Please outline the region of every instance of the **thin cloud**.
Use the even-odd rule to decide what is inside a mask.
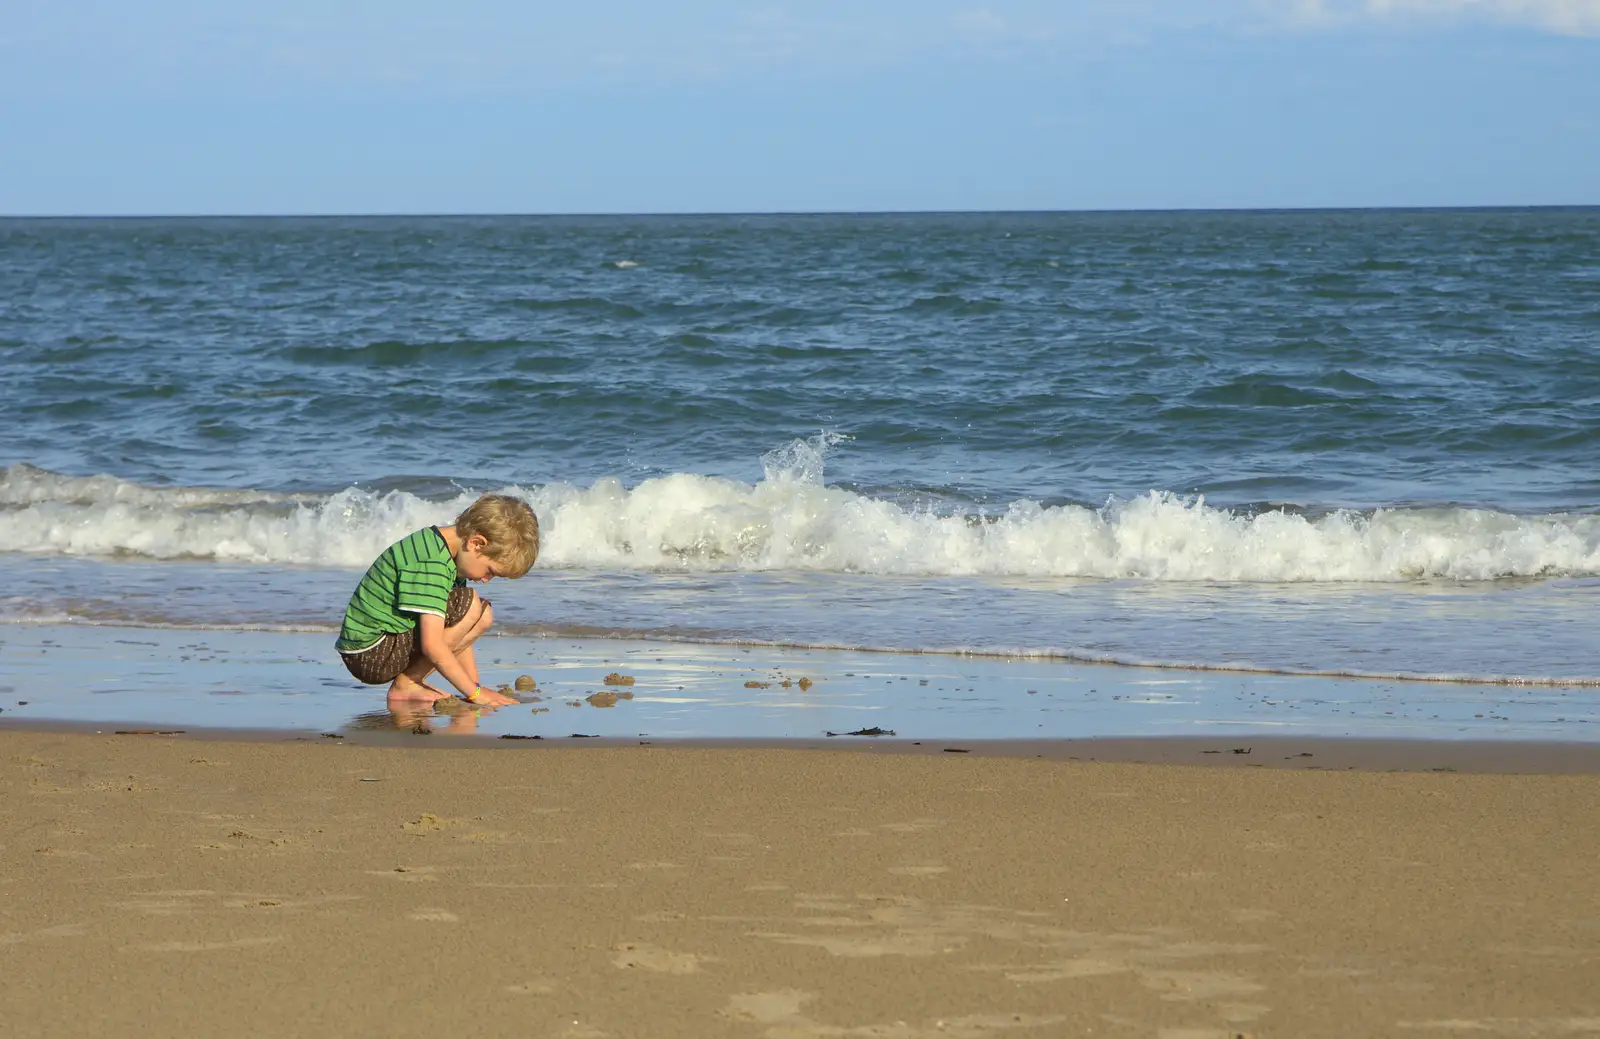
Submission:
[[[951,19],[952,24],[958,31],[976,35],[1003,36],[1011,32],[1011,27],[1007,20],[990,8],[985,7],[959,11]]]
[[[115,0],[22,0],[20,14],[0,37],[0,97],[145,93],[202,96],[409,90],[421,93],[538,93],[601,85],[610,88],[712,80],[747,81],[778,72],[820,76],[932,63],[1052,67],[1174,40],[1209,39],[1338,28],[1379,32],[1403,25],[1426,29],[1465,23],[1515,25],[1555,34],[1600,37],[1600,0],[949,0],[881,0],[867,5],[855,0],[706,0],[675,6],[623,0],[597,5],[526,5],[507,0],[454,0],[446,6],[424,0],[244,0],[220,5],[208,0],[153,0],[132,6]]]
[[[1490,22],[1531,27],[1563,35],[1586,36],[1600,35],[1600,0],[1276,0],[1267,4],[1268,10],[1292,24],[1312,27],[1381,22],[1410,22],[1414,23],[1468,21]]]

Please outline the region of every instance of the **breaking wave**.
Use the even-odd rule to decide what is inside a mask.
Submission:
[[[822,480],[828,437],[793,443],[764,457],[765,477],[755,484],[680,472],[628,486],[608,477],[585,487],[562,483],[499,489],[531,501],[544,526],[541,567],[665,570],[801,570],[893,575],[1010,576],[1236,582],[1400,582],[1429,579],[1469,581],[1600,574],[1600,514],[1523,515],[1466,507],[1395,508],[1307,517],[1290,511],[1243,512],[1214,507],[1202,499],[1158,491],[1093,508],[1019,500],[992,515],[939,512],[829,486]],[[21,464],[0,471],[0,552],[189,559],[363,568],[388,544],[421,525],[448,523],[476,494],[466,490],[449,497],[352,487],[326,495],[139,485],[107,476],[69,477]]]

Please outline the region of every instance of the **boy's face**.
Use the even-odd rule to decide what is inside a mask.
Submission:
[[[466,541],[455,559],[459,575],[469,581],[486,582],[498,576],[497,563],[483,552],[487,544],[486,539],[480,535],[474,535]]]

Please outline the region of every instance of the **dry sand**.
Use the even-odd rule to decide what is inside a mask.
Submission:
[[[349,740],[251,741],[0,731],[0,1034],[36,1036],[203,1036],[936,1037],[1133,1036],[1181,1039],[1233,1036],[1600,1036],[1600,776],[1345,772],[1075,762],[966,754],[882,754],[816,750],[500,745],[505,752],[353,746]]]

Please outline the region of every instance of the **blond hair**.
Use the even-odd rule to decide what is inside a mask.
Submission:
[[[537,558],[540,546],[539,521],[528,503],[517,497],[486,493],[459,515],[455,522],[456,533],[464,540],[476,535],[482,535],[487,543],[482,552],[496,563],[497,575],[509,579],[520,578],[526,574]]]

